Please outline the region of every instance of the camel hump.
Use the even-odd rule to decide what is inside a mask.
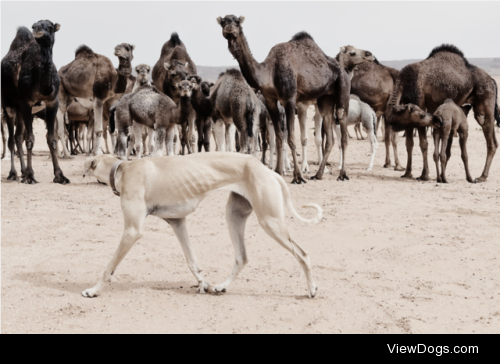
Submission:
[[[314,40],[310,34],[304,31],[303,31],[296,34],[292,37],[292,41],[299,41],[307,39],[314,41]]]
[[[172,32],[170,40],[171,44],[173,47],[182,45],[182,41],[181,41],[177,32]]]
[[[476,66],[471,65],[466,58],[463,53],[459,48],[454,45],[450,44],[442,44],[442,45],[435,47],[431,52],[427,58],[428,59],[433,57],[438,54],[443,52],[452,53],[457,55],[461,57],[464,61],[467,68],[473,68]]]
[[[10,46],[10,51],[12,51],[18,49],[35,40],[35,39],[31,31],[27,28],[23,26],[22,26],[17,29],[17,31],[16,35]]]
[[[80,55],[94,55],[94,54],[93,50],[89,47],[85,45],[81,45],[76,49],[75,53],[75,57],[77,57]]]
[[[240,80],[244,80],[243,76],[239,70],[234,68],[229,68],[231,69],[228,69],[224,72],[219,75],[219,78],[224,75],[227,74],[228,76],[236,78]]]

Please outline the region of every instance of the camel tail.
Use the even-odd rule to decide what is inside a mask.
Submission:
[[[109,111],[109,125],[111,135],[115,130],[115,117],[116,107],[111,107]]]
[[[312,219],[305,219],[298,214],[293,205],[291,199],[289,189],[284,180],[281,176],[273,172],[270,173],[273,173],[276,179],[280,184],[284,202],[292,215],[303,224],[311,226],[317,224],[321,221],[322,217],[322,209],[319,205],[315,204],[306,204],[301,207],[309,207],[317,209],[317,215]]]
[[[249,101],[247,101],[247,105],[245,113],[246,124],[247,128],[247,133],[248,137],[253,137],[254,117],[254,112],[255,106],[253,102]]]

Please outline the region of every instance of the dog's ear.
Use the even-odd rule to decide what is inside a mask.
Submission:
[[[96,169],[98,162],[96,158],[97,157],[90,157],[88,158],[87,158],[84,164],[84,172],[83,176],[84,178],[92,171]]]

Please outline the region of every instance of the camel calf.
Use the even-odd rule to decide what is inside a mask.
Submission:
[[[472,107],[469,103],[459,108],[451,99],[447,99],[436,111],[432,117],[443,124],[441,128],[435,129],[433,131],[435,150],[433,155],[436,167],[438,183],[448,183],[446,176],[446,167],[451,155],[451,149],[453,141],[453,136],[458,130],[461,152],[466,174],[467,182],[474,183],[469,170],[466,146],[468,135],[468,128],[467,115]],[[442,171],[439,170],[439,160],[440,158]],[[439,151],[439,144],[441,140],[441,148]]]

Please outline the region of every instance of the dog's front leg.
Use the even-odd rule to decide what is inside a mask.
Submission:
[[[146,214],[146,208],[140,208],[140,203],[131,203],[130,208],[122,207],[125,219],[125,229],[119,246],[113,257],[106,268],[100,281],[92,288],[81,293],[85,297],[91,298],[99,296],[106,283],[110,283],[117,267],[135,243],[138,240],[142,237],[141,230],[142,232],[142,227]]]
[[[209,284],[205,280],[201,273],[202,271],[198,265],[196,258],[192,250],[188,232],[187,229],[186,218],[182,218],[178,219],[164,219],[173,229],[180,243],[188,263],[189,268],[197,280],[199,285],[198,293],[203,294],[207,292],[209,288]]]

